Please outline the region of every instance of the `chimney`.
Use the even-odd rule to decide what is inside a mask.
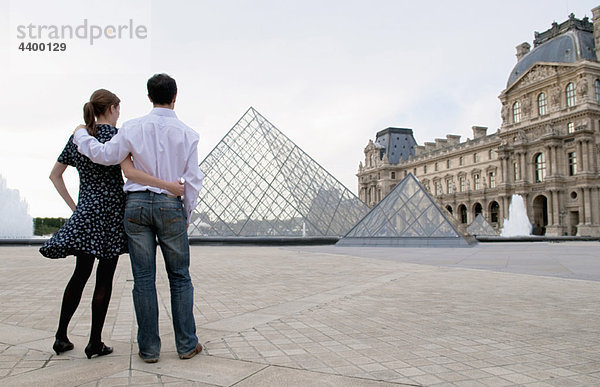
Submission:
[[[424,143],[425,149],[428,153],[429,152],[435,149],[436,149],[436,143],[430,142],[426,142]]]
[[[442,148],[446,146],[447,146],[447,140],[445,139],[436,138],[435,140],[436,146]]]
[[[415,152],[415,156],[419,156],[425,153],[425,148],[424,146],[420,146],[416,145],[414,148]]]
[[[524,42],[517,46],[516,45],[517,54],[516,52],[517,61],[520,61],[522,57],[529,53],[531,47],[529,43],[525,42]]]
[[[592,21],[593,23],[593,33],[595,46],[596,60],[600,62],[600,6],[599,6],[592,9],[593,17]]]
[[[473,139],[479,139],[477,138],[485,137],[487,134],[487,127],[475,126],[472,127],[473,133]]]
[[[449,145],[458,145],[460,142],[461,135],[455,135],[450,134],[446,135],[446,137]]]

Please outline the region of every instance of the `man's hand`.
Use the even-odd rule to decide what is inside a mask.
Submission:
[[[81,124],[77,126],[73,132],[74,135],[75,133],[76,132],[80,129],[85,129],[86,127],[85,125]]]
[[[176,196],[183,196],[184,194],[185,184],[184,184],[179,181],[169,182],[166,188],[170,192]]]

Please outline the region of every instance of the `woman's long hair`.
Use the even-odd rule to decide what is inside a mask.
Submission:
[[[112,106],[117,107],[120,103],[120,99],[113,93],[105,89],[98,89],[90,96],[90,101],[85,103],[83,109],[84,119],[88,133],[92,136],[95,136],[97,132],[96,125],[96,118],[105,113]]]

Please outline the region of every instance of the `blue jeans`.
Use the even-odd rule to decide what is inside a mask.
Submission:
[[[161,346],[158,321],[158,307],[156,287],[156,241],[158,240],[164,259],[170,285],[172,318],[177,350],[179,354],[185,354],[193,350],[198,343],[193,312],[193,287],[189,273],[189,246],[187,232],[186,216],[181,199],[147,191],[128,193],[124,217],[125,230],[128,236],[129,251],[134,281],[133,298],[138,326],[138,345],[141,356],[145,359],[159,358]]]

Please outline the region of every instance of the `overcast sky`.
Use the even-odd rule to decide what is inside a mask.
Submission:
[[[179,89],[176,111],[180,119],[200,133],[199,157],[201,161],[251,105],[356,194],[356,173],[366,145],[376,132],[389,126],[412,128],[419,145],[450,133],[471,137],[471,125],[487,126],[489,134],[500,127],[500,103],[498,98],[516,61],[515,46],[526,41],[532,44],[534,32],[549,29],[553,21],[564,22],[571,11],[581,19],[600,3],[586,0],[504,1],[404,1],[400,0],[196,1],[60,1],[0,0],[0,53],[1,57],[0,174],[28,202],[31,216],[69,216],[69,210],[48,180],[49,172],[75,126],[82,122],[82,107],[94,90],[105,87],[121,97],[121,122],[147,113],[152,108],[146,97],[145,82],[153,73],[165,72],[176,78]],[[88,39],[46,38],[46,42],[67,43],[65,52],[30,52],[18,50],[20,42],[42,42],[31,37],[18,39],[18,25],[82,25],[84,20],[102,27],[130,24],[147,28],[146,38],[97,39],[91,46]],[[78,174],[70,167],[66,177],[71,194],[77,195]]]

